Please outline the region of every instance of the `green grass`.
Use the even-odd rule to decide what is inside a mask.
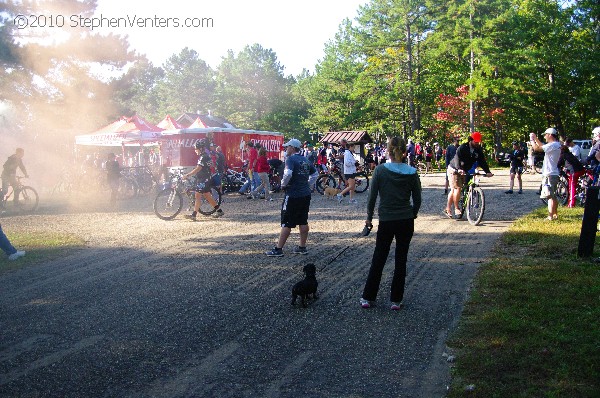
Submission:
[[[481,267],[457,329],[447,344],[457,354],[453,370],[453,382],[448,397],[600,397],[600,264],[576,257],[583,209],[559,209],[559,221],[545,222],[546,209],[542,208],[515,223],[503,237],[492,255],[492,259]],[[470,385],[474,385],[472,391],[465,387]],[[595,248],[597,253],[598,239]]]
[[[35,232],[11,232],[6,234],[15,248],[27,251],[26,256],[14,261],[9,261],[7,257],[0,250],[0,274],[7,271],[17,269],[26,266],[52,260],[70,253],[85,246],[85,242],[73,235],[56,233],[51,231]]]

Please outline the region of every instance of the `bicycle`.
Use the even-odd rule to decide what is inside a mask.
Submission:
[[[479,186],[479,176],[485,176],[487,173],[479,171],[469,175],[471,176],[467,184],[464,185],[461,190],[461,195],[459,201],[460,214],[457,215],[457,219],[461,219],[463,214],[466,212],[467,218],[470,224],[475,226],[479,224],[483,217],[485,209],[485,198],[483,190]]]
[[[153,209],[155,214],[162,220],[172,220],[183,210],[184,196],[188,201],[188,211],[194,210],[196,187],[193,181],[183,179],[183,173],[180,169],[177,173],[170,175],[169,181],[163,184],[163,188],[158,192],[153,203]],[[202,203],[198,212],[204,215],[212,215],[216,210],[202,195]],[[217,204],[220,205],[222,200],[220,191],[213,186],[211,189],[211,194]]]
[[[565,206],[569,199],[569,185],[568,178],[565,172],[561,169],[559,179],[557,183],[555,194],[559,204]],[[542,202],[545,204],[549,203],[547,198],[541,198]],[[542,188],[540,184],[540,193]]]
[[[316,181],[315,186],[317,192],[323,195],[326,188],[330,187],[344,190],[346,182],[343,175],[340,162],[333,162],[330,166],[327,172],[320,174]],[[355,193],[363,193],[368,189],[369,183],[369,178],[367,173],[362,166],[359,166],[355,175]]]
[[[16,176],[17,186],[15,187],[10,185],[7,192],[0,196],[0,207],[6,209],[9,202],[13,203],[15,211],[30,213],[33,212],[37,209],[39,202],[39,196],[36,190],[30,186],[25,186],[22,182],[23,176]],[[18,192],[18,196],[14,197],[15,191]],[[11,201],[10,200],[12,196],[13,200]]]

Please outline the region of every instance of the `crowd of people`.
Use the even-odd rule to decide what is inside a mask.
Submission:
[[[475,132],[461,145],[456,137],[444,151],[437,143],[421,145],[395,137],[389,138],[386,144],[373,148],[367,147],[364,163],[373,170],[366,211],[365,235],[372,229],[375,205],[379,203],[378,213],[379,223],[373,256],[364,289],[359,302],[363,308],[370,308],[375,302],[392,241],[396,239],[395,262],[390,294],[391,310],[398,310],[402,307],[408,250],[414,231],[414,220],[417,216],[421,205],[421,183],[414,162],[425,161],[429,170],[435,160],[439,169],[442,159],[446,166],[446,183],[444,192],[447,196],[446,208],[442,212],[449,218],[461,218],[459,199],[461,190],[476,167],[483,169],[487,177],[493,177],[481,145],[482,134]],[[244,195],[250,187],[249,199],[257,199],[262,193],[266,201],[273,201],[268,174],[273,169],[278,170],[281,188],[284,193],[281,205],[280,221],[281,229],[275,246],[264,253],[271,257],[284,257],[284,247],[294,228],[299,228],[299,241],[292,254],[308,255],[309,216],[313,181],[320,171],[325,171],[330,161],[342,162],[345,188],[336,195],[339,201],[348,193],[350,203],[354,203],[354,181],[357,170],[355,143],[341,140],[337,148],[329,144],[317,150],[309,143],[291,139],[284,144],[284,159],[267,159],[267,151],[254,143],[248,143],[248,183],[238,191]],[[570,195],[568,206],[574,206],[574,189],[580,176],[585,172],[584,165],[600,169],[600,126],[593,130],[594,145],[586,159],[582,159],[581,152],[571,139],[560,140],[556,129],[548,128],[543,135],[544,143],[532,132],[528,145],[531,151],[544,151],[541,194],[548,199],[548,221],[556,220],[558,203],[556,191],[561,166],[568,170]],[[194,211],[186,218],[196,220],[202,199],[207,201],[216,209],[212,217],[221,217],[224,213],[210,193],[212,186],[220,186],[219,176],[225,171],[225,160],[221,150],[206,138],[195,142],[195,151],[198,158],[197,165],[184,176],[185,180],[195,176],[196,191]],[[510,179],[507,194],[513,194],[516,179],[519,194],[523,193],[522,175],[531,157],[518,142],[513,142],[513,149],[510,155]],[[23,161],[24,151],[19,147],[5,164],[2,174],[2,190],[13,184],[18,167],[27,175]],[[104,166],[108,171],[109,186],[114,187],[119,173],[119,165],[112,153],[107,156]],[[11,261],[26,254],[14,248],[0,227],[0,246]]]

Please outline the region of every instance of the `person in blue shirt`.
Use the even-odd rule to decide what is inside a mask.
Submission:
[[[291,232],[292,228],[298,226],[300,235],[300,242],[298,247],[293,250],[293,254],[308,254],[306,247],[309,229],[308,222],[308,216],[311,198],[311,191],[309,183],[309,177],[318,173],[314,165],[301,155],[302,143],[296,139],[292,139],[283,145],[285,147],[287,157],[285,163],[285,168],[280,188],[286,192],[283,200],[281,214],[281,229],[277,245],[271,250],[264,253],[268,256],[273,257],[283,257],[283,248]]]
[[[518,142],[514,141],[512,144],[513,146],[513,150],[509,156],[510,162],[510,181],[509,190],[504,192],[507,194],[512,194],[514,185],[515,176],[517,177],[519,189],[517,193],[522,194],[522,177],[524,161],[526,154],[520,147]]]

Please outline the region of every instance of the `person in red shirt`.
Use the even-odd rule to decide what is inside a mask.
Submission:
[[[264,187],[266,201],[273,201],[270,191],[271,191],[269,180],[269,175],[270,167],[268,163],[267,156],[267,150],[262,146],[258,152],[258,156],[256,160],[255,173],[257,173],[260,179],[261,184],[254,189],[247,198],[250,199],[258,198],[261,191]]]

